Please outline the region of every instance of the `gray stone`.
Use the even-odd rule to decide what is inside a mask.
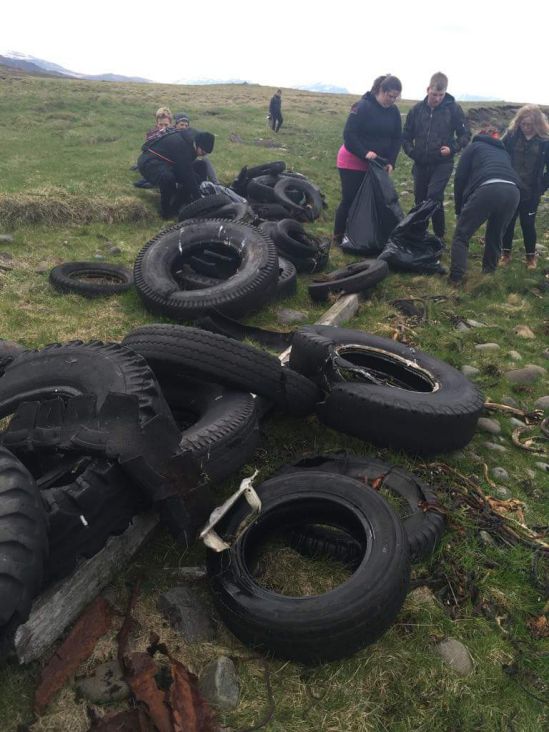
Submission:
[[[515,428],[520,428],[525,426],[525,423],[519,419],[515,418],[516,417],[511,417],[509,421],[511,425]]]
[[[542,376],[545,371],[542,367],[533,367],[531,364],[523,368],[510,370],[504,374],[508,381],[517,384],[530,384],[534,383]]]
[[[518,336],[522,338],[530,339],[534,339],[535,335],[529,326],[522,324],[513,327],[513,332]]]
[[[501,404],[512,407],[513,408],[520,408],[518,403],[516,399],[512,398],[514,397],[508,395],[504,395],[501,399]]]
[[[521,355],[518,351],[514,350],[511,351],[509,351],[508,356],[511,360],[515,361],[519,361],[523,359]]]
[[[121,248],[117,246],[113,246],[108,249],[108,254],[111,255],[116,256],[121,254],[122,252]]]
[[[545,472],[549,472],[549,464],[544,462],[536,462],[535,464],[537,468]]]
[[[500,467],[494,467],[491,472],[494,479],[504,482],[509,482],[509,474],[504,468]]]
[[[549,348],[548,348],[544,350],[542,355],[545,359],[549,359]]]
[[[104,255],[100,253],[96,253],[94,256],[94,259],[97,260],[104,260],[105,258],[105,256]]]
[[[468,332],[470,328],[469,327],[465,322],[461,321],[459,322],[458,322],[456,326],[456,330],[459,332]]]
[[[536,475],[535,471],[532,471],[534,470],[528,468],[528,469],[525,470],[525,472],[528,478],[532,480],[535,479]]]
[[[476,453],[472,451],[468,451],[467,454],[468,459],[476,463],[483,463],[484,461],[485,460]]]
[[[466,319],[466,323],[469,327],[474,328],[479,328],[486,327],[486,324],[482,323],[482,322],[471,319]]]
[[[416,605],[431,606],[435,606],[438,604],[436,598],[431,590],[426,586],[420,586],[409,592],[407,599]]]
[[[485,447],[495,452],[499,452],[503,453],[507,451],[507,448],[502,445],[488,441],[483,443]]]
[[[436,650],[446,664],[459,674],[465,676],[473,672],[473,663],[468,649],[459,641],[452,638],[448,638],[437,645]]]
[[[502,500],[507,500],[511,498],[512,498],[512,494],[510,490],[502,486],[498,486],[495,490],[495,493],[498,498]]]
[[[482,417],[478,419],[477,425],[477,429],[484,432],[495,435],[500,434],[501,430],[501,426],[497,420],[490,418]]]
[[[549,395],[545,396],[541,396],[535,403],[534,406],[536,409],[540,409],[544,411],[545,412],[549,412]]]
[[[482,529],[479,533],[479,536],[483,544],[487,546],[494,546],[496,545],[494,540],[490,534],[486,531]]]
[[[160,595],[157,605],[159,610],[168,620],[173,628],[180,632],[188,643],[210,641],[215,638],[215,629],[211,619],[211,611],[192,588],[180,586],[172,589]]]
[[[234,663],[230,658],[222,656],[207,664],[199,678],[199,688],[203,695],[210,704],[221,711],[229,711],[234,709],[238,706],[240,697],[240,684]]]
[[[278,321],[283,324],[290,325],[294,323],[301,322],[307,319],[307,314],[303,312],[290,309],[282,309],[278,311],[277,316]]]
[[[7,234],[4,234],[0,235],[0,243],[13,243],[14,239],[15,238],[11,235]]]
[[[483,352],[486,351],[486,352],[499,350],[500,348],[499,344],[491,342],[487,342],[489,343],[484,343],[475,345],[475,350]]]
[[[465,365],[461,367],[461,370],[464,375],[468,377],[472,377],[477,375],[480,373],[480,369],[477,368],[469,365]]]
[[[100,704],[120,701],[128,697],[130,693],[129,687],[124,679],[122,670],[117,660],[113,660],[102,664],[96,667],[91,676],[76,681],[76,687],[83,696],[91,702]]]

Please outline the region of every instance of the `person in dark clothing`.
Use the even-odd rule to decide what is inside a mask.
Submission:
[[[213,150],[215,139],[211,133],[198,131],[192,128],[181,130],[173,130],[153,141],[144,143],[138,162],[139,169],[144,178],[160,189],[160,208],[162,218],[170,218],[175,215],[181,206],[200,197],[199,183],[207,178],[207,171],[202,160],[196,160]]]
[[[537,211],[542,194],[549,188],[549,123],[541,109],[535,105],[525,105],[518,111],[501,141],[510,155],[512,164],[521,181],[521,196],[519,205],[503,237],[503,254],[500,264],[505,265],[511,261],[512,242],[517,218],[519,218],[526,255],[526,265],[529,270],[537,267],[535,250],[537,239],[535,224]]]
[[[344,143],[339,150],[337,158],[337,166],[340,177],[342,197],[335,216],[333,240],[334,244],[341,245],[343,238],[350,208],[363,180],[368,167],[368,161],[380,157],[387,160],[386,168],[389,173],[393,171],[400,148],[402,131],[400,113],[395,104],[401,93],[402,87],[400,80],[393,75],[383,75],[375,80],[371,90],[365,93],[359,102],[353,105],[346,122],[343,134]]]
[[[414,193],[416,205],[427,199],[439,200],[441,205],[434,213],[432,219],[433,229],[436,236],[443,238],[445,233],[445,221],[443,205],[444,191],[452,173],[454,155],[466,146],[471,138],[462,108],[455,102],[454,97],[447,93],[448,79],[444,74],[438,72],[431,77],[425,99],[417,104],[408,112],[403,131],[403,150],[414,162],[412,171],[414,180]]]
[[[282,93],[281,89],[277,89],[277,90],[270,100],[269,109],[269,118],[271,127],[274,132],[278,132],[283,123],[283,119],[281,111],[281,104],[282,102],[281,97]]]
[[[461,284],[466,271],[469,241],[478,228],[487,220],[482,272],[491,273],[495,271],[501,251],[503,235],[518,205],[520,196],[519,188],[520,180],[512,166],[510,158],[502,142],[489,134],[479,134],[474,137],[472,142],[462,154],[455,173],[454,186],[455,209],[458,219],[452,243],[449,281],[453,284]]]

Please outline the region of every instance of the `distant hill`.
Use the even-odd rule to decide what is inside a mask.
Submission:
[[[237,79],[222,79],[200,78],[190,79],[186,78],[182,78],[177,80],[171,83],[183,85],[214,85],[237,84],[248,84],[249,82],[245,80]]]
[[[299,90],[305,90],[314,92],[329,93],[345,94],[349,94],[349,92],[346,88],[333,85],[327,84],[320,82],[313,83],[292,87]]]
[[[31,56],[15,51],[6,51],[0,55],[0,64],[13,68],[22,70],[31,74],[101,81],[147,83],[152,83],[150,80],[139,77],[131,77],[109,73],[94,75],[83,74],[66,69],[59,65],[49,61]]]

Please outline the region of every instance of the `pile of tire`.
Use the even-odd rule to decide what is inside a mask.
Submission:
[[[259,442],[259,401],[250,392],[261,395],[286,412],[299,416],[311,413],[320,394],[314,384],[267,353],[221,335],[177,325],[154,325],[141,327],[127,335],[123,344],[75,341],[31,351],[7,341],[0,349],[0,419],[11,418],[0,434],[0,598],[0,650],[8,651],[16,628],[29,616],[32,600],[47,583],[69,574],[82,558],[90,558],[102,548],[110,536],[122,533],[136,514],[153,507],[176,540],[187,547],[215,505],[210,488],[235,472],[251,458]]]

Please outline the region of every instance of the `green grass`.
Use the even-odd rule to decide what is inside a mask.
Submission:
[[[221,179],[228,184],[243,166],[281,159],[320,185],[330,206],[313,228],[316,233],[329,236],[340,192],[335,160],[351,98],[344,95],[323,95],[288,90],[284,92],[284,126],[275,140],[280,148],[265,148],[263,141],[272,139],[264,121],[272,89],[249,85],[209,87],[116,84],[11,76],[1,80],[0,233],[13,233],[14,243],[0,245],[0,337],[19,341],[29,348],[72,339],[120,340],[134,326],[155,321],[132,290],[116,298],[94,301],[54,293],[48,283],[48,269],[61,261],[106,258],[113,244],[122,250],[114,260],[131,266],[141,247],[165,225],[157,216],[157,193],[132,188],[138,174],[130,171],[156,107],[163,105],[190,113],[193,126],[216,133],[216,148],[211,158]],[[435,599],[426,603],[410,595],[394,627],[377,643],[349,659],[312,669],[268,659],[275,712],[265,729],[282,732],[441,731],[484,730],[536,732],[545,726],[547,706],[534,697],[547,699],[547,639],[536,638],[529,623],[543,613],[547,595],[547,566],[538,563],[533,573],[533,551],[525,546],[509,546],[497,539],[494,546],[484,544],[478,535],[487,522],[461,499],[456,475],[391,450],[374,450],[367,444],[325,428],[313,416],[301,421],[278,415],[266,421],[264,438],[252,463],[218,489],[221,498],[257,467],[263,480],[275,469],[305,454],[342,448],[396,462],[433,481],[450,521],[448,531],[432,558],[414,567],[414,580],[431,584]],[[444,278],[393,274],[377,287],[348,326],[402,339],[456,366],[471,364],[481,369],[476,381],[492,402],[511,394],[526,410],[548,391],[547,378],[527,387],[511,387],[502,374],[515,365],[508,352],[519,350],[522,361],[549,367],[541,353],[547,344],[547,255],[536,272],[527,272],[521,260],[522,244],[518,233],[512,266],[490,278],[480,275],[480,231],[470,247],[470,277],[463,291],[450,291]],[[221,651],[236,657],[242,682],[242,705],[222,720],[233,729],[256,725],[269,706],[261,661],[223,629],[217,643],[186,648],[165,629],[154,608],[158,593],[177,583],[169,569],[204,561],[201,545],[185,553],[163,532],[121,574],[114,585],[122,598],[139,576],[144,584],[138,609],[145,648],[149,627],[155,627],[195,672]],[[513,497],[525,502],[525,519],[529,526],[547,526],[549,482],[535,462],[548,460],[512,446],[509,418],[498,413],[507,452],[498,454],[485,447],[488,436],[478,433],[466,450],[438,458],[490,494],[494,488],[485,480],[483,467],[503,466],[511,476],[507,487]],[[20,668],[10,664],[0,667],[0,729],[11,730],[31,719],[32,696],[41,664]],[[85,710],[70,688],[33,729],[86,730]],[[280,306],[303,310],[312,324],[327,307],[309,302],[306,277],[301,277],[297,295],[248,318],[250,324],[277,327]],[[461,640],[470,650],[475,666],[473,675],[461,678],[445,667],[433,649],[447,635]],[[401,153],[394,178],[405,211],[413,202],[410,161]],[[424,320],[404,317],[391,303],[398,298],[427,298]],[[549,246],[547,198],[539,213],[539,242]],[[487,325],[460,333],[455,323],[469,317]],[[499,352],[479,356],[475,344],[497,340]],[[537,336],[532,341],[517,337],[512,328],[527,323]],[[455,224],[450,186],[447,193],[448,242]],[[333,251],[330,269],[353,259]],[[101,653],[113,654],[113,644]],[[228,141],[236,134],[243,142]]]

